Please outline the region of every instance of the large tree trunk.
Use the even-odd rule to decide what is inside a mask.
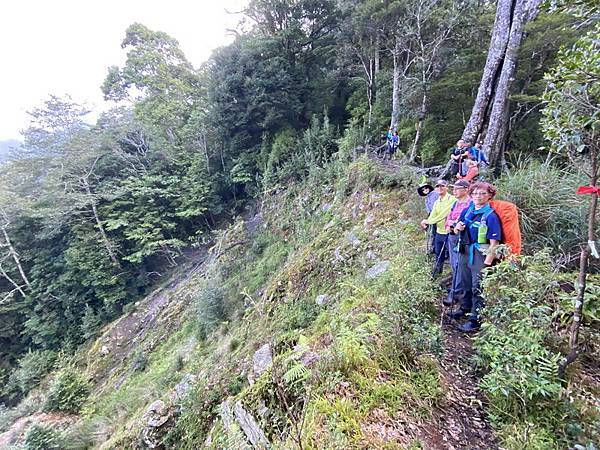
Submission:
[[[506,143],[509,100],[510,89],[513,82],[518,60],[518,54],[524,33],[524,27],[529,19],[535,17],[541,0],[517,0],[515,7],[507,46],[500,76],[496,88],[483,148],[484,153],[489,154],[489,161],[493,172],[497,175],[502,169],[504,158],[503,150]]]
[[[470,118],[461,137],[468,142],[474,142],[483,130],[484,123],[502,62],[504,57],[507,45],[509,39],[513,8],[515,2],[520,2],[525,0],[499,0],[497,7],[496,16],[487,58],[474,106],[472,110]]]
[[[401,48],[400,41],[398,37],[396,37],[396,41],[393,53],[393,80],[392,103],[392,110],[391,121],[390,125],[392,128],[396,127],[398,123],[400,102],[400,88],[401,66],[400,58],[401,54]]]
[[[416,124],[416,131],[411,150],[409,157],[409,162],[414,162],[416,157],[417,150],[420,139],[422,125],[427,111],[427,104],[428,98],[426,89],[424,90],[422,96],[422,100],[417,123]]]

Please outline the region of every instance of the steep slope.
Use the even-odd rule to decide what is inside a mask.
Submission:
[[[430,281],[424,235],[416,225],[423,213],[421,201],[413,194],[413,173],[399,165],[384,166],[362,157],[349,166],[334,163],[311,173],[306,181],[275,188],[255,210],[216,234],[212,248],[198,252],[189,264],[177,271],[168,285],[156,290],[124,317],[104,329],[101,337],[77,354],[75,364],[94,384],[81,414],[64,417],[59,435],[65,448],[129,449],[134,448],[313,448],[317,449],[394,448],[460,449],[499,448],[498,438],[490,423],[488,400],[480,386],[481,366],[474,366],[472,339],[458,334],[445,318],[440,302],[444,289]],[[22,442],[25,428],[21,420],[18,429],[5,442]],[[45,422],[38,414],[29,420]],[[537,427],[525,432],[535,436]]]

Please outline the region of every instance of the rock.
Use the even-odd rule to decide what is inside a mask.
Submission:
[[[110,350],[108,346],[107,345],[103,345],[100,351],[101,355],[108,355],[110,352]]]
[[[225,433],[227,444],[235,443],[237,445],[228,447],[232,450],[249,450],[252,448],[248,442],[246,436],[238,424],[234,415],[233,408],[229,398],[221,403],[219,408],[219,412],[223,425],[223,430]],[[209,447],[208,446],[205,442],[205,447]]]
[[[178,403],[185,398],[190,389],[196,381],[197,377],[192,374],[185,374],[182,379],[175,387],[174,391],[172,392],[170,397],[173,404],[177,404]]]
[[[168,431],[172,417],[171,411],[167,407],[164,402],[160,400],[155,400],[148,408],[142,419],[144,420],[145,426],[141,433],[141,439],[149,449],[161,448],[163,438]]]
[[[377,257],[376,253],[371,250],[370,250],[365,254],[366,258],[373,260],[373,259],[377,259]]]
[[[372,279],[373,279],[378,277],[385,272],[386,272],[389,267],[390,263],[390,261],[381,261],[370,268],[367,272],[367,278]]]
[[[331,302],[331,298],[329,295],[325,294],[321,294],[316,297],[315,302],[318,306],[323,306],[327,305]]]
[[[325,203],[321,208],[322,212],[328,212],[333,206],[333,204],[331,203]]]
[[[249,377],[249,382],[252,384],[264,371],[268,369],[272,362],[272,350],[270,344],[267,343],[260,347],[255,353],[253,357],[253,364],[252,377]]]
[[[333,220],[331,220],[324,226],[324,230],[326,230],[330,228],[335,225],[335,220],[331,219]]]
[[[248,439],[254,447],[262,449],[269,448],[270,444],[264,433],[252,415],[246,411],[241,402],[239,400],[234,406],[233,410],[236,420]]]
[[[364,226],[366,227],[373,222],[374,222],[375,218],[374,214],[372,213],[370,213],[365,217],[364,222]]]
[[[219,409],[219,413],[226,431],[230,430],[235,420],[230,400],[224,400],[220,405]]]
[[[346,235],[346,239],[352,246],[356,247],[360,245],[361,243],[360,239],[357,237],[351,232],[350,232]]]
[[[144,416],[147,426],[155,428],[163,425],[168,419],[168,410],[164,402],[160,400],[155,400],[148,408]]]

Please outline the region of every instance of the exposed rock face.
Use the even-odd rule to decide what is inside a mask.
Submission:
[[[386,272],[389,267],[390,263],[390,261],[381,261],[370,268],[367,272],[367,278],[372,279],[373,279],[378,277],[385,272]]]
[[[161,443],[162,438],[166,433],[172,418],[172,413],[162,400],[155,400],[148,408],[143,417],[145,427],[142,431],[141,438],[147,448],[154,449],[164,448]]]
[[[267,370],[272,363],[272,350],[270,344],[267,343],[260,347],[255,353],[253,357],[253,368],[251,376],[249,376],[249,381],[251,384],[266,370]]]
[[[246,411],[241,402],[239,400],[234,406],[233,410],[235,418],[249,440],[255,448],[264,449],[269,448],[269,442],[264,433],[252,415]]]

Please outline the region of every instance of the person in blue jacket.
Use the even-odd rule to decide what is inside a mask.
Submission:
[[[489,203],[496,194],[496,189],[493,185],[483,182],[476,182],[469,188],[469,194],[473,202],[471,206],[464,210],[454,228],[455,232],[461,232],[461,238],[466,244],[464,252],[459,254],[458,270],[465,285],[464,289],[465,293],[459,309],[451,314],[454,319],[459,319],[468,315],[470,320],[459,326],[459,331],[470,332],[478,330],[480,326],[479,314],[484,302],[482,295],[481,282],[483,269],[492,265],[495,259],[495,250],[502,238],[501,223],[497,215],[491,207]]]

